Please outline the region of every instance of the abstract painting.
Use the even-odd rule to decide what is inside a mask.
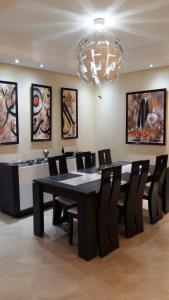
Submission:
[[[51,139],[51,120],[52,100],[52,87],[48,86],[33,84],[32,85],[32,99],[31,103],[32,113],[31,124],[32,122],[31,129],[31,140],[34,141],[50,141]]]
[[[166,89],[157,89],[155,90],[142,91],[136,92],[126,93],[126,143],[138,144],[159,145],[165,145],[165,136],[166,104]]]
[[[77,89],[61,88],[61,105],[62,125],[62,138],[65,139],[69,139],[78,138],[78,91]]]
[[[17,84],[16,82],[0,81],[0,144],[18,144],[19,142],[18,121],[18,99]]]

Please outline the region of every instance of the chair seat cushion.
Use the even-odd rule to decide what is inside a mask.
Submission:
[[[149,191],[150,187],[148,186],[146,186],[144,191],[143,198],[147,198],[149,195]]]
[[[121,185],[123,185],[127,184],[127,181],[123,180],[121,180]]]
[[[120,208],[124,207],[124,205],[126,197],[126,192],[120,192],[120,196],[118,200],[117,201],[117,206]]]
[[[123,207],[124,205],[124,199],[119,199],[117,203],[117,206]]]
[[[73,207],[67,210],[68,213],[73,215],[76,216],[78,215],[78,207],[76,206]]]
[[[57,196],[56,198],[55,196],[55,201],[57,201],[64,206],[69,207],[71,207],[77,204],[78,203],[74,200],[68,198],[60,197],[62,196]]]

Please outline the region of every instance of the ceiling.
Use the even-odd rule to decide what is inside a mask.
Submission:
[[[125,61],[123,67],[122,72],[127,72],[149,68],[150,63],[155,67],[169,65],[169,0],[106,0],[21,0],[0,0],[0,62],[14,63],[15,58],[20,59],[20,65],[38,68],[40,64],[44,64],[44,69],[55,71],[68,74],[76,74],[76,47],[81,38],[92,31],[91,17],[108,17],[110,21],[108,30],[110,30],[120,39],[124,52]]]

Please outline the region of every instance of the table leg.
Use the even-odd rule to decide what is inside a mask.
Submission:
[[[57,225],[63,222],[61,215],[62,215],[63,206],[60,206],[62,205],[58,203],[58,200],[57,202],[54,198],[53,201],[53,225]]]
[[[38,236],[43,236],[44,232],[44,213],[43,196],[43,191],[41,186],[37,183],[33,183],[33,212],[34,230],[34,234]]]
[[[96,198],[96,194],[92,194],[86,197],[80,197],[78,201],[78,238],[79,256],[85,260],[89,260],[97,256],[97,227]]]

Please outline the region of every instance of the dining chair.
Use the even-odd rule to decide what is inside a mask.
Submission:
[[[120,192],[121,176],[121,166],[114,167],[109,167],[102,169],[101,178],[100,191],[97,197],[97,221],[98,243],[99,255],[102,257],[119,247],[118,226],[118,219],[117,200],[119,196]],[[78,219],[78,209],[76,205],[75,207],[68,209],[69,219],[69,244],[73,245],[73,220],[74,218]]]
[[[50,176],[58,175],[57,160],[59,165],[59,170],[60,174],[63,174],[68,173],[67,163],[66,161],[66,157],[65,155],[61,155],[59,156],[49,157],[48,159],[48,163]]]
[[[71,199],[62,197],[60,196],[53,196],[53,225],[57,225],[57,224],[67,220],[67,209],[77,204],[77,202]],[[67,164],[65,155],[62,155],[58,156],[50,157],[48,158],[48,162],[49,172],[50,176],[52,176],[60,174],[67,174],[68,172]],[[57,162],[58,162],[59,168],[59,173],[58,172]]]
[[[147,179],[149,167],[149,160],[143,160],[139,161],[136,161],[132,163],[130,178],[128,183],[128,187],[120,194],[120,198],[118,202],[119,213],[124,216],[125,234],[127,238],[131,238],[135,235],[144,231],[143,222],[143,212],[142,207],[143,199],[143,195]]]
[[[82,152],[76,153],[76,162],[77,170],[82,170],[88,168],[94,167],[96,164],[96,154],[94,153],[92,153],[89,151],[85,152]]]
[[[150,223],[153,224],[155,223],[163,217],[162,204],[162,199],[163,187],[164,179],[166,175],[168,156],[169,155],[161,155],[156,157],[155,169],[152,178],[150,186],[146,186],[143,197],[144,199],[148,200],[149,215],[150,219]]]
[[[110,149],[102,149],[104,150],[99,150],[98,152],[99,164],[100,166],[110,164],[112,163],[111,154]]]
[[[167,167],[164,180],[162,187],[162,209],[164,214],[168,213],[169,211],[169,167]]]

